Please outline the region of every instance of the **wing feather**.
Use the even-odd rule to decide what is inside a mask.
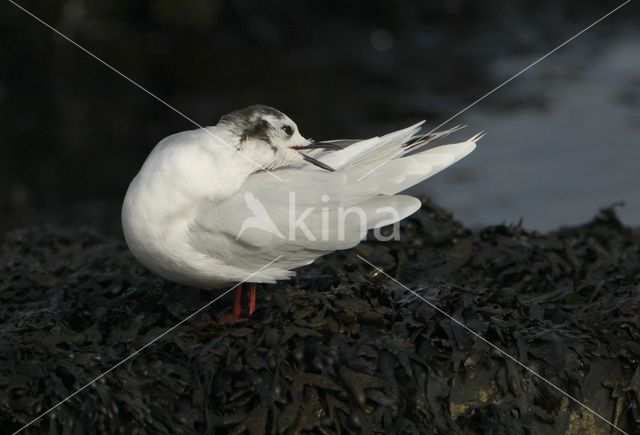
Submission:
[[[276,171],[280,181],[261,171],[250,176],[238,192],[223,202],[202,210],[194,224],[191,243],[198,251],[237,266],[252,269],[280,255],[278,268],[291,269],[311,263],[316,258],[335,250],[346,249],[356,246],[366,234],[366,230],[398,221],[415,212],[421,205],[416,198],[397,194],[446,168],[471,152],[480,136],[475,136],[464,142],[419,150],[434,137],[420,136],[422,122],[383,136],[360,141],[343,141],[344,148],[334,152],[318,151],[312,156],[335,168],[335,172],[322,171],[314,167],[283,168]],[[440,137],[458,129],[456,128],[434,135]]]

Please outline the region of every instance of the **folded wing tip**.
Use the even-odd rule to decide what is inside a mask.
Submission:
[[[485,131],[481,131],[479,132],[467,140],[468,142],[472,142],[476,143],[483,139],[486,135],[487,134]]]

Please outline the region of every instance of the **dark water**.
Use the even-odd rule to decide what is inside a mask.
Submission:
[[[526,227],[543,230],[582,223],[598,208],[620,202],[626,203],[618,210],[623,221],[633,225],[640,224],[640,64],[640,32],[630,30],[598,42],[601,46],[596,50],[577,41],[575,47],[568,47],[505,87],[496,99],[504,101],[539,97],[539,107],[531,104],[516,110],[491,111],[484,107],[474,108],[460,118],[474,130],[483,128],[488,134],[476,151],[450,171],[446,171],[423,187],[444,205],[450,208],[466,223],[477,226],[501,222],[516,222],[522,218]],[[537,59],[537,55],[509,56],[494,64],[493,73],[497,83]]]
[[[221,114],[257,102],[279,107],[295,119],[305,135],[320,139],[380,134],[424,118],[437,125],[620,4],[613,2],[586,2],[560,5],[555,2],[466,2],[366,3],[347,6],[335,1],[311,6],[285,2],[190,2],[179,7],[170,2],[110,2],[106,4],[71,0],[22,4],[202,125],[215,124]],[[627,203],[620,213],[627,223],[640,224],[639,173],[636,168],[639,156],[640,46],[636,23],[640,8],[631,3],[451,122],[469,124],[467,135],[483,129],[489,133],[472,156],[421,186],[418,191],[429,193],[471,226],[523,219],[527,227],[545,230],[586,220],[599,208],[621,200]],[[113,234],[119,234],[119,207],[127,185],[154,144],[171,133],[196,127],[187,121],[8,3],[0,5],[0,229],[47,221],[90,224]]]

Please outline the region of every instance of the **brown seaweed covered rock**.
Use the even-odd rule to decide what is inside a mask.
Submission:
[[[209,320],[229,304],[222,299],[141,351],[29,427],[26,433],[252,433],[434,433],[553,434],[610,433],[610,426],[436,310],[433,304],[629,433],[640,433],[640,232],[621,225],[612,210],[605,210],[589,224],[544,235],[528,232],[518,226],[495,226],[476,232],[464,228],[445,211],[426,201],[422,210],[404,223],[400,242],[365,242],[353,251],[335,253],[300,271],[296,280],[259,288],[259,309],[252,318],[221,326]],[[121,242],[107,239],[90,230],[37,227],[10,232],[0,238],[0,433],[13,432],[144,346],[220,294],[164,283],[137,265]],[[357,253],[407,286],[403,287],[360,260]]]

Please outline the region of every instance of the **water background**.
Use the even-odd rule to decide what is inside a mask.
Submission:
[[[191,2],[179,5],[169,1],[143,2],[60,1],[25,3],[33,12],[203,125],[213,125],[223,113],[254,103],[273,105],[295,118],[304,135],[318,139],[370,136],[397,129],[424,118],[434,127],[605,14],[620,3],[590,1],[568,4],[546,1],[482,2],[371,2],[349,5],[331,1],[313,5],[279,2]],[[431,196],[472,227],[522,221],[527,228],[546,230],[587,221],[600,209],[623,200],[627,204],[618,210],[626,224],[640,225],[640,32],[637,28],[640,7],[632,2],[451,122],[469,125],[459,138],[484,130],[487,134],[474,154],[414,190]],[[151,148],[163,137],[194,126],[6,2],[0,9],[0,230],[45,222],[67,225],[87,224],[114,235],[120,235],[119,210],[126,188]]]

